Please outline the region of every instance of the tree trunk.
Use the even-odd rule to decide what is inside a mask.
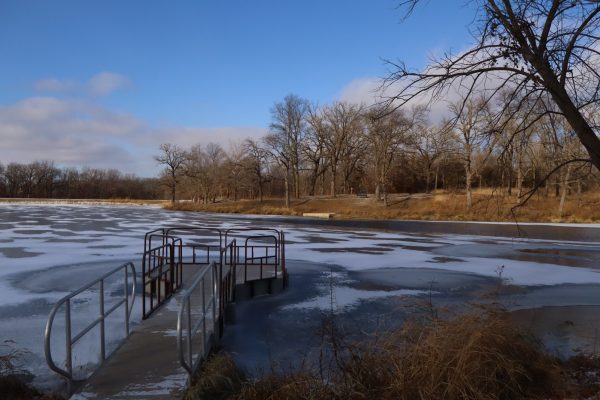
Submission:
[[[290,172],[288,168],[286,171],[284,182],[285,198],[285,206],[286,208],[290,208],[290,191],[289,178]]]
[[[331,195],[332,197],[336,197],[336,169],[334,168],[332,168],[331,173],[332,171],[331,184]]]
[[[465,180],[466,190],[466,196],[467,210],[470,211],[472,206],[472,187],[471,189],[472,174],[470,162],[468,160],[465,166],[465,174],[466,182]]]
[[[522,157],[519,153],[517,160],[517,183],[516,181],[517,189],[517,201],[522,197],[523,191],[523,180],[522,161]]]
[[[572,101],[564,86],[561,85],[549,64],[547,59],[542,62],[539,62],[535,65],[548,88],[550,94],[558,107],[562,112],[564,117],[576,133],[578,138],[589,154],[592,164],[600,171],[600,140],[586,119]]]
[[[295,198],[298,199],[300,198],[300,179],[299,174],[298,167],[296,167],[294,172],[295,176],[294,175],[295,187]]]
[[[558,213],[559,215],[559,219],[563,220],[562,219],[564,210],[564,206],[566,199],[568,188],[568,182],[570,175],[571,165],[568,165],[564,174],[561,187],[561,195]]]

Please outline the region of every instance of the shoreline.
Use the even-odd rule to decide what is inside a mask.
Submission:
[[[188,200],[180,200],[177,204],[185,207],[172,207],[170,200],[100,199],[61,199],[31,198],[0,198],[0,206],[5,205],[67,206],[138,206],[159,207],[167,211],[195,213],[200,214],[224,215],[235,218],[249,217],[255,219],[261,219],[270,220],[279,219],[294,223],[305,224],[313,224],[321,226],[339,226],[352,227],[352,223],[356,223],[357,228],[367,225],[375,225],[375,229],[390,230],[386,225],[405,224],[415,224],[432,225],[436,224],[451,225],[463,225],[482,226],[489,225],[514,228],[519,231],[521,227],[543,227],[600,229],[600,221],[586,222],[529,221],[525,220],[508,221],[504,220],[456,219],[423,219],[391,217],[387,218],[374,218],[340,215],[336,215],[330,219],[292,214],[265,213],[230,211],[203,209],[193,209],[184,206],[188,204],[195,204]],[[483,232],[478,235],[485,235]]]
[[[135,206],[161,206],[167,203],[169,201],[161,200],[148,200],[126,199],[60,199],[38,198],[0,198],[0,205],[73,205],[96,206],[124,205]]]

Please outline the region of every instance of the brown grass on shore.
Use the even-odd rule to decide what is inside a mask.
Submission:
[[[558,213],[560,199],[553,196],[546,197],[539,194],[532,197],[526,205],[512,210],[517,203],[516,196],[509,197],[491,190],[481,190],[474,193],[473,207],[469,212],[466,208],[466,198],[465,194],[440,191],[434,194],[406,195],[391,195],[387,206],[373,198],[358,198],[354,196],[340,196],[336,198],[320,197],[310,197],[292,200],[289,210],[282,199],[266,199],[262,202],[255,200],[223,201],[206,205],[192,202],[182,202],[164,205],[167,209],[190,211],[276,215],[301,215],[305,213],[334,213],[336,219],[401,219],[467,221],[567,222],[588,223],[600,222],[600,192],[591,192],[576,196],[568,197],[561,218]]]
[[[486,307],[454,318],[442,319],[434,316],[405,323],[401,328],[387,332],[379,332],[360,342],[348,342],[338,334],[331,319],[325,321],[323,331],[326,360],[311,367],[307,362],[296,371],[284,371],[274,368],[268,373],[256,379],[250,378],[236,365],[232,357],[224,352],[213,354],[203,365],[185,396],[185,400],[357,400],[361,399],[402,400],[445,399],[449,400],[584,399],[600,399],[600,358],[578,356],[564,363],[543,352],[536,341],[517,327],[506,312],[500,309]],[[0,398],[14,400],[34,399],[43,400],[59,400],[59,396],[42,394],[12,375],[0,376]]]
[[[324,372],[318,368],[305,367],[295,372],[280,372],[275,370],[255,380],[246,378],[227,354],[218,354],[209,359],[203,366],[194,385],[188,392],[186,400],[217,399],[245,400],[312,399],[380,399],[419,400],[434,399],[463,400],[472,399],[485,400],[590,398],[600,392],[600,383],[585,378],[598,372],[600,364],[595,361],[587,364],[580,361],[564,364],[544,353],[535,341],[519,329],[503,310],[487,309],[451,319],[409,323],[400,329],[377,335],[374,339],[363,342],[339,345],[344,341],[336,340],[335,348],[329,352],[335,359],[332,370]]]

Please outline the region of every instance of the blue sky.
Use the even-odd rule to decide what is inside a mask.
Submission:
[[[405,21],[397,0],[368,0],[145,1],[53,1],[3,0],[0,4],[0,138],[0,162],[52,159],[61,165],[111,166],[143,175],[151,175],[157,171],[151,156],[161,141],[175,142],[185,147],[196,142],[238,140],[245,136],[260,136],[268,127],[270,106],[292,92],[321,104],[336,100],[367,101],[375,80],[387,74],[383,59],[401,59],[414,68],[423,67],[431,53],[462,50],[472,41],[467,28],[475,13],[462,1],[428,0]]]

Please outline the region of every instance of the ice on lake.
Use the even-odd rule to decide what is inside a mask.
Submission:
[[[164,226],[190,226],[228,228],[239,226],[268,225],[286,230],[286,258],[318,266],[311,289],[294,296],[283,297],[286,303],[277,304],[280,310],[318,310],[332,306],[327,283],[335,269],[344,279],[335,279],[336,306],[339,312],[349,312],[371,301],[383,301],[387,298],[449,293],[473,282],[502,280],[507,284],[532,288],[531,294],[571,285],[589,288],[600,284],[600,250],[593,237],[584,241],[567,236],[551,240],[486,235],[461,234],[460,229],[443,234],[445,223],[439,223],[441,233],[427,233],[411,231],[374,231],[366,228],[336,227],[323,222],[306,223],[287,218],[173,212],[150,206],[2,205],[0,210],[0,340],[15,340],[15,346],[29,350],[24,366],[34,374],[38,385],[50,387],[57,378],[45,367],[42,343],[43,329],[49,310],[59,298],[106,271],[131,260],[139,271],[145,232]],[[581,298],[571,296],[533,295],[516,301],[523,307],[581,304]],[[92,290],[79,296],[75,311],[81,316],[78,323],[81,327],[97,308],[97,293]],[[93,332],[80,346],[76,362],[82,368],[97,361],[97,338]],[[116,320],[108,323],[115,326],[112,345],[118,342],[121,334]],[[597,296],[589,295],[585,300],[591,304],[600,304]],[[140,310],[136,307],[134,324],[140,320]],[[294,270],[290,269],[291,285],[294,285]],[[57,321],[56,332],[62,331],[61,323]],[[55,358],[60,359],[60,343]]]

